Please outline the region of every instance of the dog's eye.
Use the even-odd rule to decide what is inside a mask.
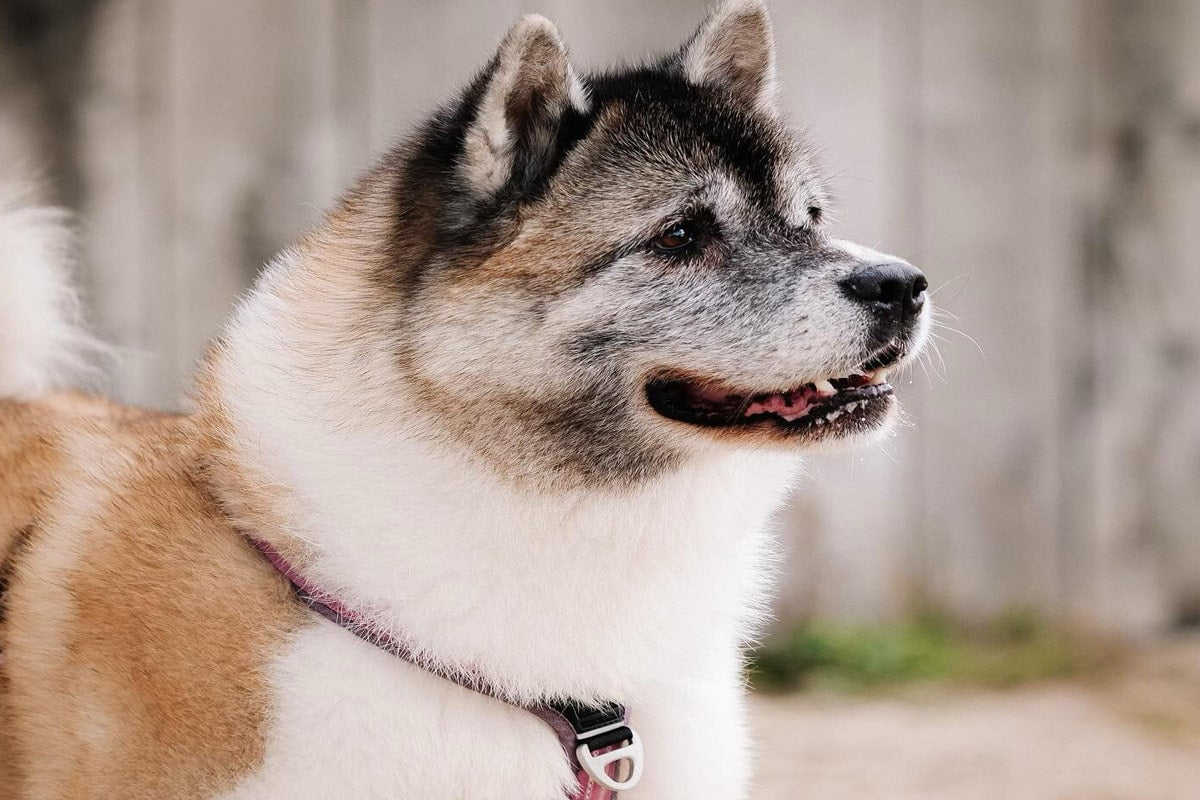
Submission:
[[[668,254],[678,254],[687,250],[695,243],[696,239],[693,222],[681,221],[671,225],[651,242],[653,248],[660,252]]]

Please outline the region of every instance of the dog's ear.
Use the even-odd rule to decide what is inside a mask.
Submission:
[[[685,77],[692,83],[712,85],[724,88],[737,98],[758,109],[774,114],[776,108],[774,39],[770,18],[762,0],[726,0],[711,12],[682,50],[681,61]]]
[[[466,131],[461,165],[463,176],[474,191],[485,196],[495,196],[506,190],[519,194],[536,184],[553,165],[559,131],[565,116],[572,110],[583,112],[588,102],[585,89],[570,64],[567,52],[553,23],[540,15],[526,15],[508,31],[486,73],[472,119]]]

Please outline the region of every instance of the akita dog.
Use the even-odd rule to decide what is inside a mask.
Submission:
[[[0,795],[6,798],[606,798],[744,798],[750,780],[741,648],[763,614],[770,573],[769,525],[805,449],[878,435],[896,414],[886,371],[914,357],[927,329],[926,279],[908,263],[830,238],[824,227],[826,193],[806,143],[776,111],[771,24],[758,0],[731,0],[715,10],[680,50],[655,63],[585,76],[574,70],[554,25],[537,15],[519,20],[475,80],[353,186],[318,228],[272,260],[216,341],[200,371],[191,414],[152,414],[50,389],[80,341],[58,258],[63,230],[48,211],[8,208],[0,222],[0,388],[0,525],[4,577],[0,706]]]

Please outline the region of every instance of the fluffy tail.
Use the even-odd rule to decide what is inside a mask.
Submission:
[[[88,361],[104,349],[84,331],[80,303],[70,280],[75,261],[75,243],[66,210],[32,204],[32,190],[0,185],[0,397],[33,398],[57,388],[73,385],[93,372]]]

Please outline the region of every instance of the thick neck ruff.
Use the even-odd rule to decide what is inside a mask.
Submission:
[[[572,766],[579,784],[571,800],[615,800],[618,790],[632,789],[641,777],[644,760],[639,736],[628,726],[626,708],[615,703],[592,708],[569,701],[549,701],[533,704],[518,703],[508,699],[480,675],[442,667],[418,658],[406,643],[314,585],[271,544],[247,535],[249,542],[275,570],[288,580],[298,600],[315,612],[361,639],[411,664],[467,689],[518,708],[542,719],[553,730]],[[623,761],[625,765],[624,777],[616,777]]]

